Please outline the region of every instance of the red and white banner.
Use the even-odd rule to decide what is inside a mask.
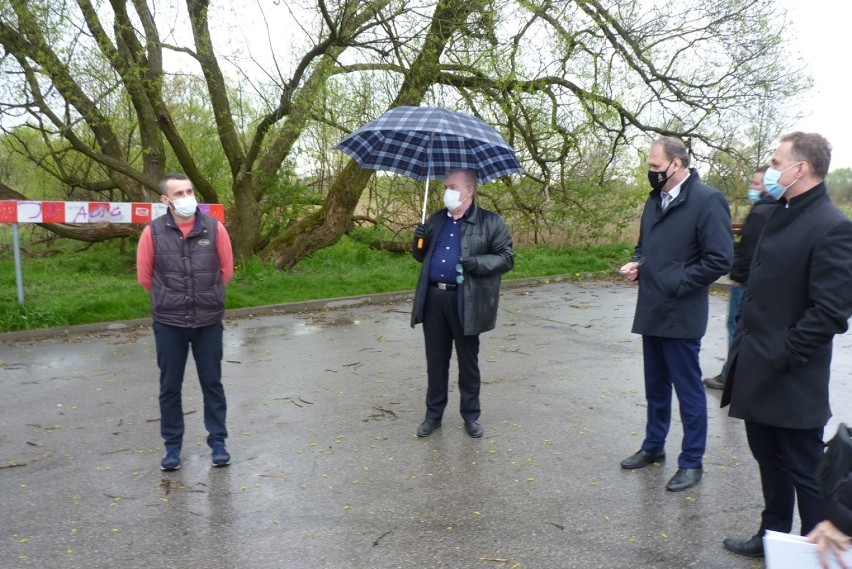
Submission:
[[[33,201],[9,201],[0,201],[0,223],[69,223],[78,224],[107,222],[112,223],[146,223],[165,214],[168,207],[161,203],[99,202]],[[224,206],[220,204],[199,204],[199,209],[204,213],[224,223]]]

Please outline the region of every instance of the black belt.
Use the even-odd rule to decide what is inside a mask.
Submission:
[[[458,288],[458,284],[450,284],[444,283],[432,282],[431,285],[432,286],[442,290],[451,290],[449,291],[455,290]]]

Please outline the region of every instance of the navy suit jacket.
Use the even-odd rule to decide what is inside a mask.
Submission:
[[[640,237],[635,253],[644,259],[639,271],[639,291],[632,331],[638,334],[683,339],[700,339],[705,333],[708,319],[709,285],[730,271],[733,257],[733,239],[730,214],[727,201],[721,192],[703,183],[695,169],[690,169],[690,175],[682,184],[680,192],[664,212],[661,207],[660,190],[651,191],[645,204],[641,220]]]

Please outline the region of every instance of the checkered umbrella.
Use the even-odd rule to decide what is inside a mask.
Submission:
[[[426,182],[422,219],[424,222],[429,179],[444,178],[452,169],[466,169],[475,172],[479,182],[484,183],[507,174],[523,172],[514,151],[492,127],[476,117],[438,107],[396,107],[352,133],[336,146],[364,168],[395,172]]]

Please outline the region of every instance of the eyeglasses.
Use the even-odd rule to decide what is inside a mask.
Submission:
[[[455,268],[457,273],[458,273],[456,277],[456,283],[461,285],[464,281],[463,271],[463,267],[461,263],[458,263]]]

